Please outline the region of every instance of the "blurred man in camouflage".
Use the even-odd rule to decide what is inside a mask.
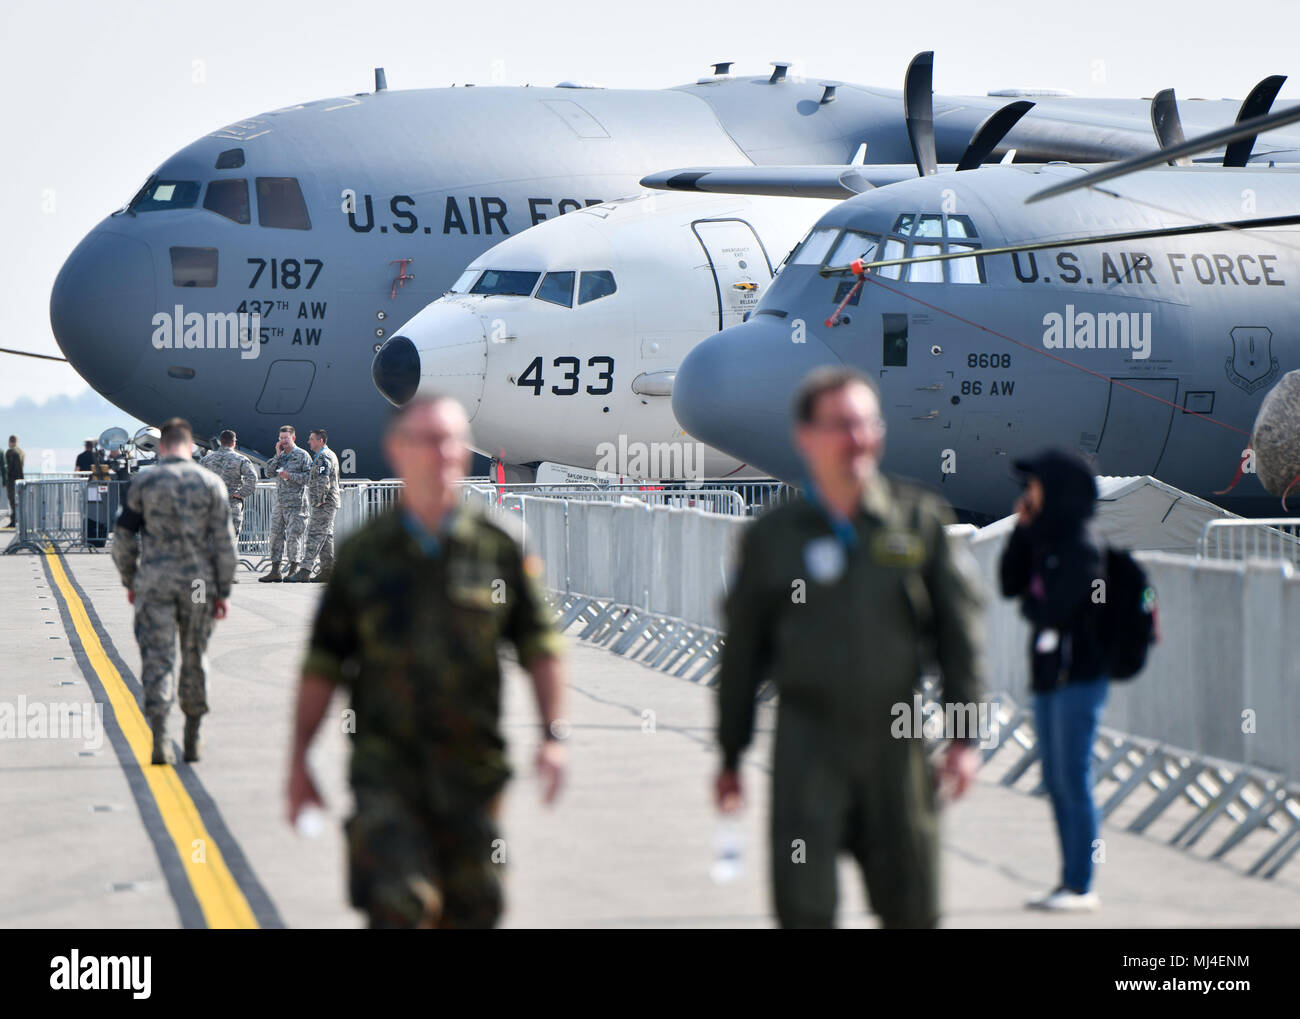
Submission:
[[[223,430],[219,437],[220,447],[206,454],[199,463],[213,472],[224,482],[228,493],[233,531],[236,537],[236,550],[245,505],[255,494],[257,483],[257,474],[249,458],[236,450],[237,436],[233,430]]]
[[[371,927],[491,927],[502,910],[496,824],[500,795],[510,773],[500,728],[501,674],[496,643],[509,639],[533,681],[543,730],[536,761],[548,804],[558,792],[565,760],[560,639],[536,582],[541,563],[523,556],[516,536],[460,503],[454,482],[468,470],[468,424],[463,408],[453,400],[421,397],[396,413],[384,442],[387,459],[406,483],[398,504],[344,541],[318,611],[302,670],[288,790],[290,820],[320,799],[306,766],[306,751],[337,686],[348,688],[353,709],[351,779],[356,812],[348,822],[351,902],[368,913]]]
[[[327,582],[334,562],[334,526],[335,516],[340,505],[339,464],[334,452],[327,446],[328,434],[324,428],[311,431],[308,441],[314,455],[312,460],[307,488],[307,502],[310,512],[301,567],[298,572],[285,579],[291,582],[312,582],[312,570],[319,556],[321,569],[314,582]]]
[[[283,425],[280,429],[275,455],[267,465],[268,474],[276,477],[276,504],[272,516],[271,541],[271,572],[258,580],[263,583],[279,582],[297,570],[307,515],[305,491],[312,460],[305,451],[296,445],[296,429],[291,425]],[[280,566],[286,546],[290,562],[287,574],[281,575]]]
[[[134,480],[115,528],[112,555],[135,612],[134,628],[141,655],[145,714],[153,730],[153,765],[174,763],[166,725],[175,692],[177,634],[182,652],[178,692],[185,717],[184,758],[191,762],[199,760],[199,724],[208,707],[206,696],[205,649],[215,620],[225,619],[236,557],[227,491],[219,479],[192,462],[192,434],[189,423],[177,417],[162,425],[157,465]]]

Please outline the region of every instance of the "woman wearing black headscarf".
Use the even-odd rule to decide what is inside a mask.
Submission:
[[[1058,888],[1029,903],[1031,907],[1064,911],[1094,910],[1101,904],[1091,885],[1098,819],[1091,793],[1091,754],[1108,688],[1107,662],[1098,631],[1100,603],[1105,591],[1101,554],[1086,534],[1086,522],[1093,513],[1097,492],[1092,472],[1082,460],[1068,453],[1049,451],[1014,465],[1024,475],[1025,492],[1015,505],[1019,520],[1000,561],[1001,586],[1004,596],[1021,598],[1021,611],[1032,627],[1030,657],[1034,712],[1043,778],[1051,801],[1062,854],[1062,876]]]

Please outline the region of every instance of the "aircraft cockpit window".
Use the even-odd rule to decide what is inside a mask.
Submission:
[[[215,169],[238,169],[244,165],[244,152],[242,148],[237,148],[222,151],[218,156],[215,163]]]
[[[877,236],[850,230],[845,231],[835,246],[826,262],[829,268],[847,268],[856,258],[870,261],[876,258],[880,240]]]
[[[947,215],[946,220],[946,236],[950,238],[964,237],[973,239],[977,234],[969,217],[964,215]]]
[[[250,223],[250,209],[247,183],[245,179],[228,179],[209,182],[203,204],[203,207],[237,223],[246,224]]]
[[[451,287],[449,292],[459,294],[468,293],[473,283],[478,277],[480,270],[474,269],[469,269],[464,272]]]
[[[904,242],[894,238],[889,238],[885,240],[881,254],[881,260],[897,259],[905,257],[905,249]],[[900,266],[886,266],[878,270],[880,276],[887,279],[900,280]]]
[[[190,181],[160,180],[155,179],[146,184],[136,196],[128,207],[128,211],[136,213],[171,209],[192,208],[198,197],[200,186],[198,182]]]
[[[923,215],[919,217],[914,232],[914,237],[937,238],[944,236],[943,218],[939,215]]]
[[[616,292],[617,286],[612,272],[607,270],[599,271],[585,271],[581,273],[579,288],[578,304],[584,304],[608,296]]]
[[[899,236],[886,240],[884,258],[901,257],[905,246],[908,257],[920,257],[978,249],[977,232],[970,217],[965,215],[931,214],[902,214],[895,221],[893,232]],[[903,278],[915,283],[944,282],[963,284],[979,284],[984,282],[982,264],[978,258],[949,260],[945,262],[917,263],[905,267]],[[899,279],[896,267],[889,278]],[[891,270],[882,270],[883,276]]]
[[[839,232],[838,228],[818,228],[813,230],[789,259],[789,264],[796,265],[813,265],[820,266],[824,260]]]
[[[279,178],[258,177],[256,185],[259,213],[259,225],[263,227],[310,230],[311,224],[298,179],[285,177]]]
[[[575,276],[573,271],[548,273],[544,278],[535,295],[536,299],[566,307],[572,307]]]
[[[498,270],[485,270],[478,281],[469,292],[477,295],[530,297],[540,277],[540,272]]]

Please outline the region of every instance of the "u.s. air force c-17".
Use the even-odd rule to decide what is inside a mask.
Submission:
[[[1300,119],[1295,108],[1264,118],[1244,118],[1245,150],[1234,140],[1223,156],[1231,165],[1161,165],[1051,201],[1025,204],[1050,184],[1063,188],[1085,172],[1071,165],[985,167],[967,174],[913,180],[846,200],[818,221],[746,322],[707,338],[686,357],[676,379],[672,406],[681,425],[696,438],[783,478],[797,479],[800,470],[788,437],[789,402],[798,380],[816,366],[850,364],[878,379],[889,433],[883,468],[937,486],[956,507],[977,515],[1003,514],[1015,496],[1011,462],[1048,444],[1074,446],[1090,456],[1100,474],[1154,474],[1177,487],[1246,514],[1275,512],[1277,504],[1248,470],[1251,429],[1265,394],[1282,373],[1297,366],[1296,290],[1300,285],[1300,169],[1250,163],[1252,132]],[[1150,162],[1177,161],[1183,151],[1166,135]],[[1214,142],[1213,136],[1186,144],[1186,151]]]
[[[459,88],[388,92],[377,74],[376,92],[310,102],[248,119],[204,137],[163,162],[127,206],[98,225],[73,252],[54,283],[50,319],[60,347],[79,374],[116,405],[150,423],[184,412],[205,439],[232,427],[254,453],[269,454],[277,426],[286,420],[341,429],[340,447],[354,452],[348,466],[359,475],[382,475],[379,441],[387,406],[367,380],[373,354],[392,329],[449,287],[467,264],[494,242],[553,216],[639,191],[637,180],[649,170],[670,165],[843,164],[866,142],[873,162],[905,162],[911,151],[898,92],[794,77],[783,63],[769,76],[731,77],[726,64],[697,84],[655,91],[560,88]],[[1043,98],[1004,140],[1024,158],[1106,159],[1141,150],[1146,108],[1136,101]],[[933,131],[939,161],[957,160],[975,128],[1002,105],[1002,98],[939,98]],[[1233,103],[1206,102],[1191,120],[1221,124],[1232,117]],[[635,379],[619,375],[611,384],[629,388]]]

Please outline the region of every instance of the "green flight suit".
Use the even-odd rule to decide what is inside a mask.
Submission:
[[[895,738],[899,704],[910,707],[924,665],[938,662],[946,701],[973,704],[981,694],[980,633],[983,594],[973,558],[944,534],[952,513],[939,497],[878,476],[865,492],[861,508],[839,536],[824,510],[801,498],[766,513],[745,531],[737,577],[726,604],[727,632],[719,682],[719,739],[726,767],[735,768],[752,735],[756,690],[768,678],[779,692],[770,834],[775,908],[783,927],[831,926],[836,902],[836,857],[843,848],[853,853],[862,869],[873,908],[885,926],[934,926],[939,918],[936,793],[921,738]]]

